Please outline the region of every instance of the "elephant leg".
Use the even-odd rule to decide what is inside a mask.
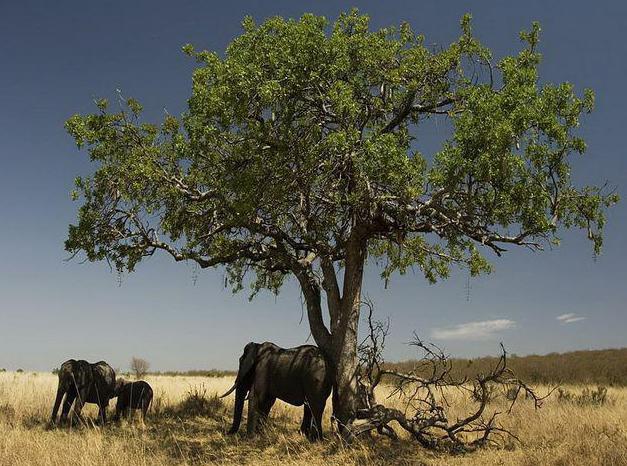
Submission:
[[[77,422],[82,423],[83,423],[84,419],[82,415],[82,409],[84,405],[84,404],[81,397],[77,396],[74,403],[73,414],[72,418],[77,420]]]
[[[121,405],[118,400],[118,402],[116,404],[115,412],[113,417],[113,421],[115,422],[119,421],[120,417],[121,417],[122,409]]]
[[[76,392],[72,390],[69,390],[66,395],[63,404],[60,420],[60,424],[64,424],[67,421],[70,409],[76,397]]]
[[[309,404],[312,412],[312,419],[311,428],[308,434],[308,438],[312,441],[316,441],[322,439],[323,434],[322,425],[322,418],[324,410],[325,404],[324,402],[320,403],[315,403]]]
[[[302,422],[300,427],[300,431],[303,435],[308,436],[311,428],[312,412],[308,402],[304,402],[304,409]]]
[[[257,430],[258,421],[259,415],[259,395],[252,390],[249,392],[248,403],[247,433],[251,437]]]
[[[145,424],[147,413],[150,404],[150,400],[144,400],[143,402],[142,400],[141,413],[142,424]]]
[[[87,398],[88,390],[87,388],[83,388],[78,391],[74,405],[74,415],[73,417],[77,418],[79,422],[83,423],[84,419],[81,413]]]
[[[238,387],[236,390],[236,395],[235,399],[233,419],[232,425],[227,433],[230,435],[237,433],[239,429],[241,421],[244,402],[248,391],[242,388]]]
[[[259,414],[259,422],[257,427],[260,428],[264,426],[267,422],[270,411],[276,400],[276,398],[267,398],[260,402],[258,406]]]
[[[56,422],[57,418],[57,414],[60,406],[66,393],[66,392],[61,385],[60,383],[58,388],[51,416],[50,423],[53,426]]]
[[[107,416],[106,412],[107,410],[107,405],[102,404],[104,405],[99,405],[99,421],[103,426],[106,424],[107,420]]]

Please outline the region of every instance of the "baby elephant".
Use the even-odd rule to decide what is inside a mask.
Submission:
[[[147,382],[143,381],[132,382],[122,379],[117,379],[115,395],[117,398],[116,410],[114,420],[118,421],[123,413],[127,413],[130,418],[134,409],[141,409],[142,415],[142,421],[145,421],[146,415],[153,398],[153,390]]]

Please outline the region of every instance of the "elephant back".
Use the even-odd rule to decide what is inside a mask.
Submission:
[[[105,398],[109,399],[112,397],[115,390],[116,376],[115,372],[111,366],[104,361],[100,361],[91,365],[93,377],[93,386],[90,394],[90,398],[94,397],[99,398]]]

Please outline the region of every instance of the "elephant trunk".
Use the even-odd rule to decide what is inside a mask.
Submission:
[[[235,434],[239,429],[242,417],[244,403],[248,390],[244,387],[238,386],[237,388],[234,384],[234,388],[236,388],[236,396],[234,410],[233,421],[232,426],[228,432],[228,434]]]

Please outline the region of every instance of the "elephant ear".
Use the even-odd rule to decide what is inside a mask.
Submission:
[[[255,365],[258,352],[259,344],[251,342],[245,346],[243,354],[239,359],[239,365],[237,377],[232,387],[220,397],[222,398],[229,395],[245,380],[247,376],[253,369]]]
[[[259,344],[251,342],[245,346],[243,355],[240,357],[240,361],[238,375],[237,379],[240,381],[244,379],[250,372],[254,368],[256,361],[258,352]]]

